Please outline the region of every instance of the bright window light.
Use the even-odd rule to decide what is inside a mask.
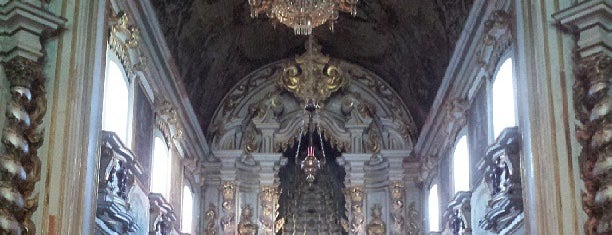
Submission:
[[[181,225],[181,229],[183,233],[192,233],[193,210],[193,195],[189,187],[188,186],[184,186],[183,191],[182,208]]]
[[[463,135],[456,144],[453,155],[453,173],[454,189],[455,193],[462,191],[469,191],[470,171],[470,163],[468,147],[466,135]]]
[[[439,202],[438,195],[437,184],[435,184],[430,188],[429,193],[428,205],[429,211],[429,231],[432,232],[436,232],[440,231],[439,210]]]
[[[494,137],[497,138],[503,129],[514,126],[516,125],[515,114],[515,101],[513,79],[513,70],[512,59],[510,58],[504,61],[496,75],[492,87],[492,104]]]
[[[102,129],[104,130],[113,132],[125,143],[127,139],[128,119],[128,103],[129,99],[128,94],[128,84],[117,62],[110,59],[106,74],[104,89],[103,106]]]
[[[171,164],[168,147],[163,139],[159,137],[154,137],[154,147],[152,167],[151,174],[151,192],[158,193],[162,194],[168,201],[169,199],[171,178],[170,171],[170,164]]]

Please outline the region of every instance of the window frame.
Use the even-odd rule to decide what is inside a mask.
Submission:
[[[128,100],[127,101],[127,119],[125,124],[126,128],[125,132],[125,136],[119,136],[122,142],[127,146],[131,146],[133,141],[134,115],[133,113],[134,109],[134,79],[129,77],[126,72],[124,62],[123,64],[116,52],[109,47],[111,46],[107,44],[104,78],[102,95],[101,130],[108,131],[104,129],[105,116],[105,97],[107,97],[107,92],[111,92],[107,90],[107,83],[111,64],[115,64],[117,65],[126,84]],[[113,94],[108,93],[109,96]]]
[[[151,168],[150,172],[149,181],[150,185],[149,190],[152,193],[158,193],[162,195],[166,200],[170,200],[170,197],[172,194],[172,149],[170,144],[168,143],[163,134],[159,129],[155,129],[154,132],[152,141],[153,143],[153,150],[151,156]],[[165,162],[167,166],[165,169],[168,173],[161,174],[167,176],[164,188],[165,192],[158,192],[152,189],[156,179],[152,175],[159,175],[155,173],[156,167],[156,139],[159,138],[167,149],[166,155],[167,161]]]
[[[181,232],[183,233],[187,233],[191,234],[193,233],[194,223],[194,217],[195,199],[195,194],[193,190],[193,188],[187,181],[187,183],[183,185],[183,188],[181,198]],[[185,219],[185,190],[187,189],[191,196],[191,211],[189,231],[185,231],[185,223],[184,225]]]
[[[427,191],[427,224],[429,233],[435,233],[440,232],[443,230],[441,224],[442,221],[441,218],[440,193],[440,191],[439,182],[432,182]],[[436,192],[437,206],[436,204],[437,214],[437,230],[433,230],[432,227],[432,222],[431,193]],[[434,191],[434,187],[435,187],[435,191]]]
[[[493,143],[498,136],[495,133],[494,121],[495,119],[493,109],[494,111],[494,95],[493,88],[494,84],[498,77],[501,68],[510,58],[511,62],[511,71],[512,75],[511,77],[513,89],[512,88],[513,100],[514,116],[515,126],[517,126],[519,122],[518,118],[517,95],[517,83],[515,67],[515,60],[512,53],[513,50],[509,49],[500,57],[495,66],[495,69],[487,83],[487,102],[488,139],[489,144]]]
[[[462,138],[465,138],[466,157],[468,162],[467,167],[468,171],[467,177],[468,187],[467,191],[471,190],[471,181],[472,175],[471,162],[472,160],[470,154],[469,134],[467,128],[463,128],[458,134],[455,139],[453,147],[451,150],[450,155],[451,163],[450,161],[451,168],[450,166],[451,172],[450,182],[453,195],[454,195],[458,192],[456,187],[457,183],[456,174],[455,162],[456,158],[456,152],[458,145]],[[465,191],[467,190],[459,190],[461,191]]]

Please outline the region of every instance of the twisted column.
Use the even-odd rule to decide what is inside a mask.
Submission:
[[[40,159],[37,152],[43,141],[43,130],[40,126],[46,110],[46,103],[44,83],[45,79],[42,72],[42,64],[20,57],[16,57],[4,64],[6,73],[10,86],[11,97],[6,106],[6,121],[3,128],[2,141],[3,148],[0,157],[0,234],[18,234],[25,233],[32,234],[36,233],[31,217],[32,213],[37,209],[38,195],[32,195],[35,185],[40,180]]]
[[[608,234],[612,232],[612,213],[609,209],[612,205],[612,174],[610,174],[612,153],[612,122],[612,91],[611,87],[612,75],[612,57],[604,53],[600,53],[582,59],[579,63],[579,71],[574,88],[576,110],[578,118],[583,126],[577,132],[577,136],[582,147],[582,151],[580,155],[581,169],[582,176],[584,180],[586,192],[583,193],[583,207],[588,216],[585,228],[586,234]]]

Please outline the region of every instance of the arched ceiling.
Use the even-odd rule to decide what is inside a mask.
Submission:
[[[474,0],[360,0],[356,17],[342,13],[333,33],[325,27],[317,28],[314,33],[315,38],[323,47],[323,52],[329,56],[343,59],[360,65],[374,72],[391,85],[400,95],[410,111],[418,128],[421,128],[441,82],[455,45]],[[258,68],[275,61],[303,53],[306,36],[295,36],[291,30],[281,25],[274,28],[268,19],[263,16],[256,19],[250,19],[247,0],[151,0],[154,6],[168,45],[176,62],[191,102],[198,116],[199,121],[205,133],[216,108],[224,96],[239,80]]]

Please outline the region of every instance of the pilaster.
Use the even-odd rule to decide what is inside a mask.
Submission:
[[[574,109],[575,93],[571,90],[575,83],[573,62],[575,41],[572,35],[564,35],[555,24],[554,14],[562,9],[570,7],[579,1],[563,0],[542,1],[530,0],[514,0],[516,43],[514,58],[514,70],[517,83],[517,106],[519,127],[522,135],[521,159],[525,216],[526,234],[582,234],[584,230],[580,226],[586,220],[580,204],[582,183],[580,176],[580,166],[578,157],[580,150],[577,139],[575,115],[581,110]],[[605,5],[602,1],[581,1],[577,5],[599,2]],[[588,15],[587,11],[579,11],[577,15]]]

